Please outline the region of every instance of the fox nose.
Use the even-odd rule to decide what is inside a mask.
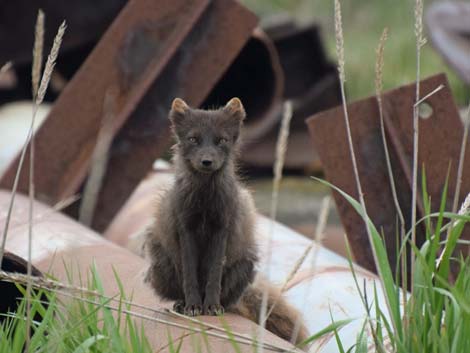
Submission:
[[[202,165],[205,167],[210,167],[212,164],[212,160],[205,159],[203,160],[202,161]]]

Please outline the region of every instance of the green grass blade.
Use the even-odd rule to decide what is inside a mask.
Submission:
[[[397,295],[397,290],[388,259],[387,252],[380,236],[377,230],[369,218],[366,217],[360,204],[353,198],[349,195],[330,183],[321,179],[313,177],[316,180],[332,188],[344,197],[365,221],[370,230],[372,239],[370,239],[372,248],[375,253],[376,266],[378,271],[381,284],[385,294],[385,298],[392,320],[396,335],[401,339],[403,336],[402,323],[400,311],[399,297]]]

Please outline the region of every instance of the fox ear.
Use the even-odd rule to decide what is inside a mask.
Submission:
[[[181,98],[175,98],[172,103],[172,104],[169,116],[170,119],[173,124],[177,124],[183,120],[190,108],[189,107]]]
[[[244,120],[246,116],[245,110],[241,101],[239,98],[235,97],[236,98],[233,98],[227,103],[223,109],[223,110],[231,116],[236,118],[240,121]]]

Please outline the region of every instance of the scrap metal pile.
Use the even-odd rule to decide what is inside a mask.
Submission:
[[[41,5],[52,28],[63,18],[68,19],[68,31],[65,37],[63,51],[58,60],[57,74],[66,84],[62,91],[49,93],[48,99],[54,102],[53,108],[36,135],[36,158],[42,162],[36,164],[36,186],[38,199],[52,205],[80,191],[89,169],[92,153],[104,115],[111,112],[113,141],[106,174],[100,192],[92,225],[95,230],[103,231],[135,187],[151,169],[153,162],[167,150],[169,143],[167,112],[173,97],[182,97],[191,106],[216,107],[235,95],[244,102],[248,118],[244,135],[246,153],[242,153],[242,161],[249,166],[270,168],[274,159],[274,147],[284,99],[290,99],[294,102],[293,136],[288,151],[286,167],[305,170],[319,164],[317,156],[305,152],[305,144],[310,144],[303,120],[314,113],[339,104],[338,84],[334,67],[327,59],[323,50],[318,28],[314,25],[299,27],[289,20],[279,21],[264,30],[256,26],[257,17],[233,0],[166,1],[138,0],[127,2],[108,0],[96,12],[92,1],[73,1],[64,8],[57,8],[54,1],[46,1]],[[1,13],[25,11],[14,43],[9,36],[0,37],[0,62],[10,60],[16,63],[17,85],[0,94],[3,103],[29,97],[31,39],[28,31],[33,28],[35,9],[20,2],[15,6],[10,3],[2,5]],[[10,188],[18,163],[12,163],[0,179],[0,187]],[[22,173],[19,190],[25,192],[27,188],[27,173]],[[105,108],[106,95],[113,97]]]
[[[112,116],[109,132],[111,142],[104,178],[98,193],[91,228],[112,240],[124,229],[132,229],[146,222],[132,213],[140,201],[132,199],[123,207],[133,192],[151,171],[154,161],[166,153],[171,143],[167,115],[172,99],[181,97],[192,106],[209,107],[221,105],[233,96],[241,97],[247,112],[242,161],[246,167],[271,169],[284,100],[291,100],[294,110],[286,161],[287,168],[305,172],[322,168],[327,180],[354,197],[358,195],[353,175],[342,112],[336,68],[325,56],[319,29],[315,24],[300,26],[288,19],[274,21],[261,28],[255,15],[234,0],[133,0],[73,1],[41,0],[33,5],[27,0],[0,3],[0,62],[14,61],[14,79],[11,84],[0,86],[0,105],[30,98],[30,85],[32,34],[36,14],[39,7],[46,13],[46,28],[55,28],[65,17],[68,27],[50,90],[45,99],[54,104],[35,136],[35,187],[38,201],[51,206],[82,192],[92,164],[93,154],[105,116]],[[443,89],[424,101],[431,113],[420,118],[419,165],[425,165],[432,210],[438,210],[441,193],[449,169],[449,190],[453,190],[463,131],[462,124],[445,76],[439,75],[421,81],[422,97],[444,84]],[[360,177],[373,223],[383,232],[391,261],[396,263],[396,210],[392,202],[381,134],[376,96],[348,105]],[[34,254],[39,268],[47,268],[52,256],[52,244],[59,244],[62,254],[88,262],[92,255],[102,256],[99,262],[109,277],[114,276],[107,266],[117,259],[124,273],[128,262],[136,272],[144,260],[123,252],[88,229],[60,215],[47,215],[47,229],[38,227],[40,249]],[[413,83],[384,93],[384,118],[400,205],[407,216],[411,212],[412,123],[414,90]],[[445,20],[446,9],[435,6],[427,18],[432,41],[468,83],[468,55],[463,61],[459,48],[468,54],[468,22],[461,26]],[[363,221],[351,206],[336,193],[335,200],[357,264],[371,271],[375,271]],[[8,242],[10,250],[25,254],[24,230],[18,228],[26,219],[26,199],[19,201],[24,213],[15,216],[17,226]],[[11,156],[11,163],[0,175],[0,188],[10,190],[14,180],[20,154]],[[470,156],[466,155],[461,198],[470,191]],[[329,295],[354,307],[351,293],[331,291]],[[330,264],[339,264],[347,270],[347,261],[326,252],[323,259]],[[28,192],[27,160],[19,182],[19,192]],[[79,200],[65,210],[71,217],[78,217]],[[299,275],[299,282],[311,281],[315,277],[306,270]],[[62,233],[46,234],[56,221]],[[0,204],[6,207],[7,191],[1,191]],[[360,275],[372,281],[376,278],[370,272],[362,271]],[[149,306],[153,298],[136,291]],[[279,244],[289,231],[278,230]],[[120,223],[116,228],[116,219],[133,220],[132,224]],[[45,45],[52,42],[52,32],[46,32]],[[424,232],[418,228],[418,242],[423,243]],[[135,287],[144,286],[129,273]],[[279,268],[287,267],[280,252]],[[295,260],[304,251],[297,249],[291,260]],[[17,260],[10,254],[4,265]],[[451,42],[444,40],[442,32],[453,38]],[[51,210],[41,204],[40,209],[47,214]],[[82,239],[74,239],[70,232],[82,235]],[[294,288],[291,295],[301,305]],[[419,214],[424,215],[423,205],[418,204]],[[110,223],[118,231],[110,235]],[[451,35],[453,29],[467,34]],[[141,197],[149,202],[148,194]],[[121,235],[127,241],[130,235]],[[0,224],[6,220],[2,214]]]

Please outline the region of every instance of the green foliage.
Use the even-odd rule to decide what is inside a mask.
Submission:
[[[376,352],[418,353],[423,352],[470,352],[470,300],[468,296],[470,289],[470,269],[468,259],[453,257],[466,223],[470,221],[468,215],[445,212],[447,196],[447,182],[444,187],[439,213],[431,213],[430,204],[425,187],[425,175],[423,183],[424,208],[428,214],[418,223],[424,222],[426,231],[426,241],[420,249],[409,241],[409,233],[407,239],[416,260],[413,275],[413,291],[407,297],[406,304],[400,305],[400,292],[392,274],[392,269],[388,260],[384,243],[370,219],[366,217],[360,204],[350,196],[327,182],[321,180],[343,196],[367,222],[372,234],[372,246],[377,258],[376,264],[390,315],[385,315],[383,309],[379,307],[376,289],[374,298],[375,316],[372,315],[364,294],[360,291],[352,264],[350,263],[358,291],[362,298],[367,317],[356,343],[349,351],[367,352],[365,341],[366,321],[371,325],[371,335],[374,339]],[[387,335],[391,346],[386,351],[382,344]],[[338,350],[344,352],[344,348],[338,337]],[[447,240],[441,240],[441,234],[448,231]]]
[[[153,352],[146,338],[142,333],[142,328],[136,326],[131,316],[123,313],[123,308],[121,304],[117,313],[113,313],[109,305],[109,299],[100,299],[97,305],[95,296],[89,297],[85,296],[69,300],[65,303],[57,297],[56,293],[46,290],[41,290],[33,294],[31,306],[31,316],[35,317],[39,313],[42,320],[33,322],[31,331],[30,352],[84,353],[119,352],[126,353],[137,352],[148,353]],[[0,353],[24,353],[26,338],[26,300],[22,299],[16,312],[8,314],[0,327]],[[93,267],[89,285],[90,289],[103,294],[101,281]],[[122,292],[119,299],[124,300],[125,296]],[[25,289],[18,286],[22,292]]]

